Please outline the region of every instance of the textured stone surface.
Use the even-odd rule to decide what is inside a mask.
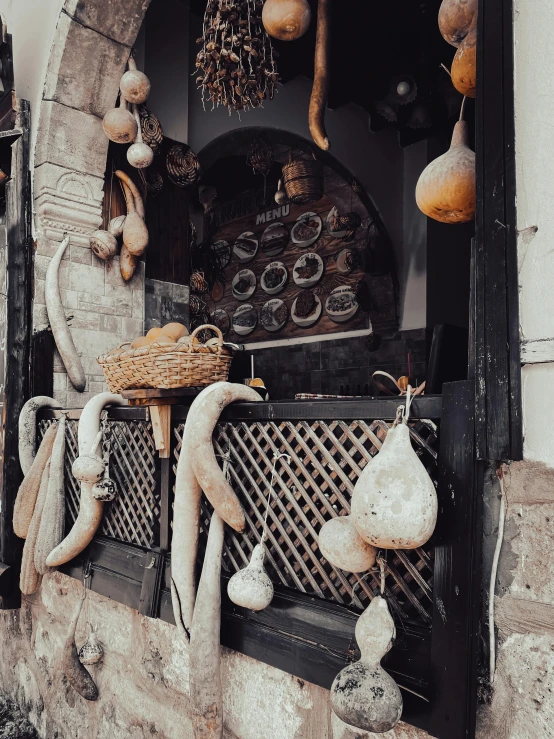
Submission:
[[[48,162],[81,172],[104,177],[108,144],[108,140],[103,131],[101,120],[95,116],[52,101],[44,101],[41,110],[35,155],[35,167]]]
[[[122,44],[132,46],[138,33],[145,13],[151,0],[65,0],[64,10],[77,21]]]
[[[129,48],[118,43],[74,21],[68,15],[61,13],[48,66],[44,91],[44,99],[55,101],[67,106],[102,118],[109,108],[114,107],[119,87],[119,82],[129,55]],[[48,136],[53,137],[50,130]]]

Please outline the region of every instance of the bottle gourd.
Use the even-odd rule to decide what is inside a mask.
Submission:
[[[382,597],[376,596],[358,620],[355,629],[355,635],[361,654],[360,660],[345,667],[336,677],[331,688],[331,706],[334,713],[344,722],[354,727],[376,733],[384,733],[394,728],[400,719],[402,713],[403,703],[400,691],[395,681],[380,665],[381,660],[390,649],[395,636],[395,626],[386,602]]]
[[[347,572],[358,573],[367,571],[374,565],[376,557],[376,549],[361,538],[353,524],[351,516],[341,516],[327,521],[320,530],[318,541],[320,551],[331,565]]]
[[[251,556],[251,560],[247,567],[234,574],[228,582],[228,594],[231,601],[239,606],[256,611],[264,610],[271,602],[274,594],[273,584],[266,572],[264,567],[265,547],[263,543],[255,546]]]

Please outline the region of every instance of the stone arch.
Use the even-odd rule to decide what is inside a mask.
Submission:
[[[82,395],[72,389],[59,360],[55,364],[55,393],[60,402],[82,406],[90,396],[102,390],[103,379],[95,357],[104,350],[142,331],[144,272],[139,269],[130,284],[124,284],[120,278],[118,264],[107,265],[94,257],[89,247],[88,236],[101,225],[104,176],[109,143],[102,129],[102,115],[115,104],[121,76],[151,0],[65,0],[59,15],[46,72],[46,77],[39,109],[32,111],[39,121],[34,161],[34,187],[35,229],[37,243],[33,316],[34,329],[41,328],[47,321],[44,298],[44,277],[48,262],[56,250],[64,232],[70,233],[70,247],[60,269],[60,284],[64,306],[73,317],[71,330],[87,376],[87,389]]]

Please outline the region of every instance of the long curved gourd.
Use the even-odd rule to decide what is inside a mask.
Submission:
[[[145,217],[145,208],[143,199],[138,188],[130,176],[122,170],[116,170],[114,174],[120,179],[120,181],[128,187],[131,193],[133,200],[133,205],[139,215],[143,220]]]
[[[176,474],[172,545],[172,597],[175,622],[186,634],[190,633],[195,600],[195,566],[197,553],[201,494],[203,490],[219,515],[237,531],[243,530],[245,523],[244,514],[239,501],[218,465],[213,448],[212,435],[222,410],[226,405],[239,400],[256,402],[261,400],[259,394],[253,389],[243,385],[224,382],[218,382],[204,389],[193,402],[189,410],[183,436],[182,450],[178,462]]]
[[[318,0],[316,44],[314,67],[314,79],[309,108],[309,126],[310,132],[316,144],[323,150],[328,150],[330,146],[324,123],[329,84],[330,19],[330,10],[331,0]]]
[[[50,460],[48,460],[43,472],[38,496],[28,533],[23,550],[20,577],[20,590],[25,595],[32,595],[38,588],[41,581],[41,575],[38,571],[35,565],[35,554],[40,525],[46,499],[49,480]]]
[[[220,660],[221,588],[220,580],[222,551],[224,536],[224,523],[215,510],[211,519],[206,549],[192,623],[190,642],[190,693],[192,704],[194,739],[221,739],[223,735],[223,711],[222,686],[220,672]]]
[[[84,392],[86,385],[86,376],[67,323],[65,313],[61,299],[58,279],[60,264],[69,242],[69,236],[65,236],[56,253],[51,260],[46,273],[45,284],[45,300],[48,317],[56,345],[67,373],[72,384],[78,392]]]
[[[94,536],[100,524],[102,518],[104,503],[94,498],[92,494],[93,483],[87,482],[81,482],[81,492],[79,514],[70,532],[65,538],[48,556],[46,560],[46,566],[51,567],[59,566],[71,560],[86,548]],[[119,395],[106,392],[95,396],[84,407],[79,421],[78,436],[79,457],[90,454],[93,445],[100,431],[100,417],[104,408],[109,405],[125,405],[126,401]]]
[[[51,455],[56,436],[56,425],[52,424],[46,431],[37,454],[29,471],[25,477],[18,491],[13,512],[13,526],[15,534],[24,540],[27,536],[35,508],[44,470]]]
[[[358,620],[355,629],[355,635],[361,654],[361,659],[345,667],[337,676],[332,684],[330,696],[332,711],[345,723],[369,732],[382,733],[392,730],[400,720],[403,704],[401,693],[395,681],[380,665],[381,660],[390,649],[395,635],[395,625],[385,600],[381,596],[376,596]]]
[[[47,492],[40,523],[34,554],[35,568],[40,575],[44,575],[48,571],[46,560],[48,556],[60,543],[63,539],[65,516],[65,493],[64,478],[66,418],[64,414],[60,419],[50,461],[50,469]]]
[[[37,425],[36,419],[38,411],[45,407],[58,409],[62,406],[53,398],[46,396],[35,396],[25,403],[20,413],[18,425],[18,448],[20,465],[24,475],[27,475],[32,465],[36,455]]]
[[[80,662],[75,642],[75,633],[84,600],[82,598],[70,624],[68,636],[64,645],[62,663],[63,672],[69,683],[81,696],[90,701],[94,701],[98,699],[98,689],[90,674]]]

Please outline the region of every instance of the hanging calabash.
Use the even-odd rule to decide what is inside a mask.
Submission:
[[[137,124],[137,135],[134,143],[129,148],[127,151],[127,160],[134,168],[143,169],[149,167],[152,163],[154,156],[153,150],[146,144],[143,141],[139,114],[137,105],[133,105],[134,116]]]
[[[468,145],[468,130],[467,123],[460,119],[455,125],[450,148],[447,152],[430,163],[421,174],[416,187],[416,202],[421,211],[426,215],[440,222],[453,224],[466,222],[474,219],[476,202],[475,175],[475,155]]]
[[[324,557],[334,566],[347,572],[358,573],[367,571],[374,565],[376,557],[376,549],[362,539],[354,527],[351,516],[340,516],[327,521],[320,531],[318,539],[319,548]]]
[[[273,584],[266,572],[264,566],[265,548],[263,542],[254,548],[250,562],[247,567],[234,574],[228,582],[228,594],[231,601],[237,605],[256,611],[264,610],[271,602],[274,594]]]
[[[451,68],[451,74],[452,82],[457,91],[465,96],[475,98],[476,94],[477,54],[477,16],[475,15],[472,26],[467,35],[461,43],[454,57]]]
[[[131,55],[128,62],[129,70],[121,77],[120,87],[123,97],[130,103],[137,104],[141,104],[145,103],[150,92],[151,86],[149,79],[144,73],[138,70],[134,59]]]
[[[478,0],[443,0],[438,15],[438,23],[441,34],[446,41],[453,46],[458,47],[468,33],[476,15],[478,6]]]
[[[284,41],[291,41],[296,40],[305,34],[310,24],[311,18],[311,10],[307,0],[266,0],[262,13],[262,21],[265,29],[269,36]]]
[[[108,111],[105,115],[103,121],[103,129],[107,137],[115,143],[124,144],[130,143],[135,140],[137,133],[137,124],[133,115],[127,109],[124,97],[120,96],[119,106]]]

